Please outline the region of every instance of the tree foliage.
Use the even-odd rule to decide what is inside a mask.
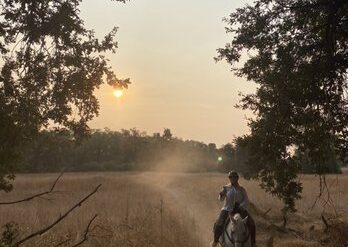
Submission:
[[[261,185],[268,191],[282,199],[285,204],[285,210],[295,210],[295,200],[299,198],[302,188],[301,184],[297,179],[297,175],[300,170],[299,162],[293,154],[294,150],[305,153],[315,167],[314,171],[319,174],[327,172],[328,161],[336,159],[337,155],[342,160],[348,148],[348,87],[347,80],[348,58],[348,2],[344,0],[256,0],[253,4],[238,9],[227,18],[227,32],[233,34],[232,41],[219,50],[219,59],[224,59],[233,66],[232,70],[239,76],[244,77],[258,85],[256,93],[243,96],[239,106],[244,109],[251,109],[257,117],[249,120],[251,134],[244,136],[241,142],[249,151],[250,156],[248,163],[253,167],[252,176],[261,180]]]
[[[170,140],[168,137],[169,129],[165,129],[163,134],[148,135],[136,129],[113,131],[107,129],[103,131],[99,130],[93,130],[89,138],[82,140],[80,144],[76,145],[71,131],[65,130],[59,130],[41,131],[36,139],[23,149],[23,158],[16,168],[18,172],[56,172],[64,169],[68,171],[106,171],[143,170],[175,171],[196,172],[216,171],[220,169],[217,157],[224,154],[221,150],[217,149],[215,144],[205,144],[201,142],[190,140],[182,140],[170,134]]]
[[[105,81],[113,87],[127,87],[129,80],[119,80],[108,64],[107,60],[102,54],[109,51],[115,52],[117,44],[114,40],[117,29],[116,27],[102,39],[96,38],[93,30],[86,29],[83,21],[79,16],[79,8],[80,0],[59,0],[51,1],[37,0],[33,1],[23,0],[0,0],[0,50],[2,62],[0,77],[0,190],[10,191],[11,187],[9,180],[14,178],[10,173],[11,164],[18,155],[18,149],[25,141],[29,141],[42,128],[52,124],[68,128],[74,131],[76,139],[88,133],[87,122],[98,114],[99,104],[93,92]]]

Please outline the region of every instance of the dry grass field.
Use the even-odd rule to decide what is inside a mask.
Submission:
[[[70,246],[82,239],[86,226],[93,215],[98,214],[97,218],[91,226],[88,240],[83,246],[156,246],[160,247],[179,246],[195,247],[207,246],[212,236],[211,228],[222,204],[217,201],[217,193],[222,185],[228,182],[223,174],[212,173],[194,174],[172,173],[72,173],[66,174],[59,180],[54,193],[23,203],[0,207],[0,226],[12,221],[18,224],[20,238],[49,224],[91,191],[97,184],[102,183],[100,190],[74,211],[58,225],[42,236],[36,237],[24,246],[57,246],[60,242],[70,241],[58,246]],[[272,197],[259,188],[257,182],[241,180],[241,185],[245,187],[253,204],[252,211],[257,223],[257,234],[258,246],[266,246],[272,237],[274,246],[308,247],[313,246],[338,246],[346,244],[348,232],[345,223],[337,221],[330,221],[330,217],[334,214],[333,206],[327,205],[324,213],[332,226],[325,233],[321,217],[323,210],[323,201],[319,201],[315,209],[310,209],[318,194],[318,180],[313,176],[300,176],[304,186],[303,198],[298,204],[298,212],[289,216],[288,225],[290,230],[282,231],[280,210],[282,205],[277,199]],[[1,201],[8,201],[22,198],[44,190],[48,189],[58,174],[28,175],[17,176],[14,191],[8,194],[1,193]],[[327,180],[335,208],[341,219],[347,222],[346,212],[348,199],[348,173],[337,176],[329,176]],[[262,214],[271,209],[267,214]]]

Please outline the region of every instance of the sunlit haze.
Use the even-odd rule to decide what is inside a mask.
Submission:
[[[174,135],[182,138],[215,143],[219,145],[231,141],[234,137],[247,133],[246,115],[250,113],[234,108],[239,99],[238,92],[248,93],[255,90],[255,85],[233,75],[228,65],[224,62],[215,63],[216,49],[224,46],[231,38],[224,30],[225,24],[221,19],[228,16],[236,7],[242,7],[248,1],[226,0],[192,0],[188,1],[180,0],[133,0],[125,4],[105,0],[101,1],[87,0],[82,2],[81,13],[87,27],[95,30],[97,35],[101,37],[111,30],[113,26],[120,27],[116,38],[119,44],[116,54],[108,54],[110,62],[119,78],[131,78],[132,84],[122,97],[117,97],[113,92],[113,88],[105,85],[97,92],[97,96],[100,101],[100,115],[89,123],[91,127],[102,129],[106,127],[113,130],[126,129],[135,127],[150,134],[154,132],[162,132],[164,128],[170,128]]]
[[[119,98],[123,96],[123,91],[119,89],[117,89],[113,91],[114,96],[117,98]]]

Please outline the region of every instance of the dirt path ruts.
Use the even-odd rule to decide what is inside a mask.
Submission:
[[[185,180],[190,179],[188,175],[182,174],[176,174],[162,173],[158,174],[150,173],[145,173],[141,175],[141,182],[160,192],[166,205],[169,210],[176,211],[180,211],[186,214],[190,221],[195,220],[196,229],[187,229],[193,231],[193,233],[197,234],[197,238],[201,240],[199,246],[208,246],[208,244],[212,238],[212,227],[220,209],[218,202],[213,200],[207,196],[202,195],[198,189],[196,191],[195,185],[191,186]],[[214,199],[218,197],[213,196]]]
[[[221,204],[217,199],[217,194],[222,185],[226,182],[224,177],[220,175],[208,174],[194,174],[172,173],[152,173],[151,172],[139,174],[139,180],[145,185],[161,193],[165,204],[165,207],[173,212],[180,212],[181,215],[185,215],[189,218],[188,222],[195,221],[196,229],[191,229],[189,224],[188,226],[188,230],[196,234],[200,242],[198,246],[206,247],[212,239],[212,227],[220,211]],[[265,229],[258,229],[257,236],[258,246],[266,246],[266,243],[269,238],[269,232]]]

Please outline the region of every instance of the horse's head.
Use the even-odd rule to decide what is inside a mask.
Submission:
[[[230,215],[230,219],[232,224],[232,232],[234,244],[235,247],[249,246],[248,243],[248,241],[250,237],[249,231],[247,225],[248,216],[243,219],[238,213],[234,215]]]

